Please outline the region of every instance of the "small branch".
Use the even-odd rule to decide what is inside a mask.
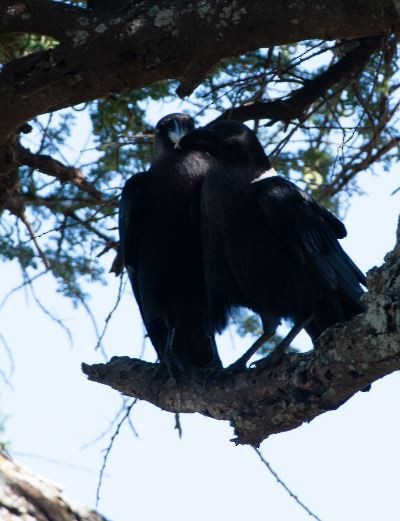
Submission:
[[[76,186],[81,190],[89,194],[97,203],[104,204],[103,194],[87,181],[82,171],[78,168],[63,165],[61,162],[48,155],[40,154],[34,154],[28,149],[17,143],[17,160],[20,165],[25,165],[31,168],[38,170],[47,175],[58,178],[63,183],[70,182]]]
[[[40,246],[34,231],[31,224],[28,219],[25,213],[22,213],[22,214],[18,216],[21,221],[25,226],[37,250],[39,257],[41,258],[46,269],[50,269],[51,267],[50,263],[45,254]]]
[[[358,46],[319,75],[311,80],[306,81],[304,87],[293,92],[290,96],[266,102],[258,101],[251,102],[227,111],[216,119],[232,119],[240,121],[263,119],[268,119],[273,122],[280,121],[287,123],[296,118],[303,119],[306,111],[313,103],[326,94],[328,90],[338,83],[344,80],[348,81],[358,75],[368,62],[372,54],[381,48],[384,39],[380,36],[361,39]]]
[[[106,354],[102,345],[103,340],[105,336],[111,320],[114,314],[120,303],[124,289],[125,289],[126,281],[123,276],[120,278],[117,296],[113,306],[105,319],[103,329],[99,336],[95,348],[96,352],[100,347],[100,351],[103,353],[104,357]]]
[[[175,413],[175,424],[174,429],[178,431],[178,435],[181,440],[183,433],[182,426],[180,420],[180,415],[179,413]]]
[[[118,242],[105,234],[100,230],[91,224],[89,219],[82,219],[74,212],[66,209],[63,214],[72,218],[83,227],[87,229],[96,235],[105,242],[105,246],[101,252],[96,256],[99,257],[111,249],[116,249],[118,245]]]
[[[267,468],[276,480],[284,489],[289,495],[290,497],[294,499],[307,514],[312,517],[317,521],[321,521],[321,519],[312,512],[291,490],[281,479],[278,474],[274,471],[269,463],[263,456],[260,450],[256,448],[253,448],[259,457],[261,461]]]
[[[331,197],[337,194],[360,172],[367,170],[372,165],[378,161],[392,149],[399,146],[400,142],[400,137],[394,137],[382,146],[377,149],[375,153],[369,153],[365,159],[356,163],[348,165],[349,167],[340,172],[334,180],[329,186],[320,189],[322,197]]]
[[[154,370],[158,365],[127,357],[114,357],[108,364],[82,365],[83,372],[93,381],[107,385],[126,395],[145,400],[163,409],[176,413],[189,413],[198,412],[216,419],[230,421],[237,437],[234,443],[258,446],[260,442],[271,434],[293,429],[323,413],[337,408],[357,392],[365,389],[370,383],[400,368],[400,302],[398,289],[400,285],[400,245],[386,256],[386,262],[382,267],[371,270],[368,278],[369,292],[363,297],[369,308],[365,314],[357,316],[347,322],[335,325],[324,332],[318,340],[314,349],[306,354],[290,353],[274,368],[257,373],[255,369],[250,368],[234,374],[225,371],[186,373],[181,375],[178,383],[170,380],[165,381],[165,376]]]
[[[119,422],[111,438],[108,446],[105,450],[105,452],[102,465],[99,476],[98,484],[96,492],[96,507],[98,506],[100,499],[100,492],[105,471],[108,459],[109,456],[114,443],[119,433],[121,428],[124,423],[129,417],[129,415],[134,405],[136,404],[137,400],[133,400],[130,405],[126,407],[126,411],[124,415]]]

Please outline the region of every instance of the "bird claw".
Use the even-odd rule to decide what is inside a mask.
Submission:
[[[282,346],[280,343],[268,356],[262,359],[251,364],[251,367],[254,371],[256,375],[257,375],[263,371],[273,369],[283,361],[286,356],[288,346]]]
[[[180,378],[185,372],[185,368],[183,364],[179,358],[178,358],[172,351],[168,353],[168,356],[165,356],[161,363],[165,365],[168,374],[170,378],[178,382]]]
[[[237,373],[247,369],[247,363],[250,359],[270,338],[274,334],[269,331],[263,333],[252,345],[241,357],[225,369],[231,373]]]
[[[224,369],[224,372],[234,374],[247,370],[247,365],[246,367],[247,360],[244,360],[243,357],[242,357]]]

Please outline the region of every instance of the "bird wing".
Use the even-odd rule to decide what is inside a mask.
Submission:
[[[136,271],[137,267],[137,260],[140,237],[140,218],[144,204],[142,194],[142,181],[144,174],[139,173],[130,178],[125,184],[121,194],[119,209],[119,224],[120,244],[118,254],[121,264],[126,267],[135,297],[141,311],[141,302]]]
[[[358,300],[362,291],[358,283],[366,284],[366,279],[364,275],[344,251],[337,240],[346,236],[346,229],[342,222],[326,209],[321,206],[309,195],[284,178],[273,177],[257,183],[257,201],[268,226],[281,245],[294,260],[303,265],[310,263],[321,280],[327,287],[334,290],[339,289],[345,292],[350,298]]]

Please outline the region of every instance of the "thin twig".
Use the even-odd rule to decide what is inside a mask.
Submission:
[[[94,350],[98,350],[100,346],[101,347],[103,339],[105,335],[109,325],[109,323],[114,313],[118,307],[121,300],[122,295],[124,291],[126,283],[126,279],[122,276],[121,276],[117,295],[116,300],[112,308],[106,318],[104,324],[103,330],[98,338],[97,343]]]
[[[278,474],[274,471],[269,463],[262,455],[260,450],[255,447],[252,447],[259,457],[262,462],[280,485],[282,486],[289,495],[292,498],[299,504],[302,509],[306,511],[308,515],[309,515],[318,521],[322,520],[308,508],[289,488],[280,478]]]
[[[51,267],[50,263],[40,245],[35,235],[35,233],[30,222],[29,221],[25,213],[22,213],[22,214],[18,216],[21,221],[25,226],[27,230],[29,235],[35,246],[39,256],[41,258],[46,269],[49,270]]]
[[[118,421],[122,413],[125,411],[126,407],[124,402],[122,406],[115,415],[113,419],[109,422],[108,426],[99,434],[93,439],[90,441],[81,446],[80,450],[85,450],[90,447],[94,445],[100,441],[111,431],[114,426]]]
[[[179,413],[175,413],[174,418],[175,416],[175,423],[174,430],[175,428],[178,432],[178,435],[181,440],[183,433],[182,426],[180,420],[180,415]]]
[[[3,335],[0,334],[0,344],[2,344],[10,362],[10,364],[9,377],[6,373],[1,367],[0,370],[0,376],[6,385],[12,390],[14,390],[14,389],[9,378],[12,374],[14,370],[14,363],[10,348],[9,347]]]
[[[134,425],[130,416],[128,416],[127,419],[128,425],[133,434],[135,438],[139,438],[139,435]],[[131,399],[128,397],[121,396],[125,408],[128,406]],[[137,402],[138,401],[134,402],[137,403]]]
[[[26,275],[29,279],[28,286],[35,302],[45,315],[47,316],[61,328],[66,334],[71,348],[73,347],[73,336],[70,329],[64,323],[61,319],[56,316],[48,309],[44,305],[40,300],[35,291],[31,280],[26,271]]]
[[[102,204],[104,203],[103,194],[94,185],[87,181],[81,169],[65,165],[56,159],[48,155],[42,154],[35,154],[18,143],[17,145],[18,159],[18,163],[21,165],[26,165],[35,170],[38,170],[45,174],[59,179],[61,183],[69,182],[73,184],[83,191],[89,194],[96,203]]]
[[[12,450],[9,452],[15,456],[27,458],[32,458],[50,463],[56,465],[93,474],[97,472],[93,469],[92,469],[78,465],[72,464],[68,462],[62,461],[47,457],[38,454],[16,451]]]
[[[14,294],[15,294],[26,287],[28,285],[32,283],[42,276],[48,273],[47,268],[46,270],[39,273],[27,280],[24,279],[22,283],[11,290],[4,296],[2,301],[0,303],[0,310],[5,306],[9,298]]]
[[[107,463],[109,455],[113,446],[115,440],[119,433],[121,428],[125,421],[129,416],[131,410],[138,400],[136,399],[126,408],[126,412],[118,424],[116,429],[110,440],[109,446],[105,449],[105,455],[104,453],[103,461],[99,476],[98,484],[96,492],[96,507],[97,509],[100,499],[100,492]]]
[[[95,438],[81,446],[80,450],[85,450],[90,447],[94,445],[103,439],[112,429],[117,423],[121,416],[127,408],[127,403],[130,399],[122,396],[122,406],[115,415],[108,425],[106,429],[105,429],[98,435]],[[136,430],[134,428],[135,436],[138,437]],[[127,419],[130,420],[130,418]]]
[[[10,370],[10,374],[12,374],[14,372],[15,368],[15,364],[13,355],[9,345],[3,335],[0,332],[0,341],[3,345],[5,351],[7,355],[9,360]]]

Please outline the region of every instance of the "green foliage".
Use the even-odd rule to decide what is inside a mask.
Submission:
[[[99,176],[111,171],[118,172],[127,176],[136,171],[146,168],[151,155],[152,129],[146,120],[146,106],[150,100],[168,100],[170,96],[167,82],[160,82],[143,89],[111,96],[90,105],[90,114],[93,126],[94,139],[100,146],[103,151],[101,158],[94,169]],[[138,144],[135,144],[135,138],[137,134],[144,135],[144,139]],[[125,143],[130,144],[129,147],[119,146]]]
[[[6,34],[0,35],[0,63],[3,64],[8,62],[13,59],[23,57],[36,52],[51,49],[57,45],[57,41],[50,37],[33,34],[15,33],[10,33]]]
[[[254,126],[279,172],[300,182],[328,207],[339,213],[342,204],[351,193],[357,191],[356,174],[372,165],[375,161],[370,161],[379,150],[380,145],[398,133],[398,122],[396,116],[398,93],[398,66],[395,56],[397,38],[389,39],[383,52],[375,55],[360,76],[349,84],[344,81],[340,82],[327,92],[324,99],[314,105],[304,121],[293,121],[287,126],[279,122],[271,126],[263,126],[254,121]],[[332,61],[338,59],[338,45],[311,41],[300,44],[259,50],[225,63],[196,90],[196,103],[222,111],[256,101],[265,101],[284,96],[305,85],[308,80],[322,72]],[[399,149],[398,145],[380,159],[386,170],[397,159]]]
[[[71,182],[64,182],[26,167],[20,169],[20,189],[26,215],[42,252],[41,256],[25,223],[13,216],[2,216],[0,239],[0,257],[5,260],[17,259],[29,279],[44,269],[43,260],[45,256],[57,281],[59,290],[76,304],[85,301],[86,296],[82,288],[82,281],[105,282],[105,269],[99,259],[103,253],[113,249],[117,241],[116,216],[118,199],[121,188],[128,177],[147,168],[152,155],[153,129],[149,122],[162,105],[175,99],[176,82],[163,81],[138,90],[113,95],[81,107],[38,118],[33,123],[34,131],[22,140],[34,153],[48,154],[65,164],[73,164],[78,153],[73,144],[76,135],[83,130],[83,112],[89,114],[92,127],[92,138],[85,147],[93,150],[80,155],[75,166],[81,167],[88,183],[104,196],[102,203]],[[362,73],[354,81],[338,83],[325,94],[324,98],[313,104],[304,119],[291,121],[288,125],[281,122],[255,121],[248,123],[258,134],[277,170],[297,182],[339,215],[347,200],[357,189],[357,174],[378,164],[387,169],[398,159],[399,151],[397,143],[386,151],[382,148],[399,133],[399,126],[396,117],[399,95],[398,67],[395,55],[397,40],[391,36],[382,52],[376,54]],[[204,81],[186,103],[185,110],[207,123],[223,111],[254,101],[267,101],[287,96],[324,70],[345,52],[332,42],[309,41],[300,44],[263,49],[224,61]],[[9,35],[0,39],[0,58],[2,62],[54,46],[53,39],[27,35]],[[251,316],[241,322],[241,333],[256,332],[259,328]]]

